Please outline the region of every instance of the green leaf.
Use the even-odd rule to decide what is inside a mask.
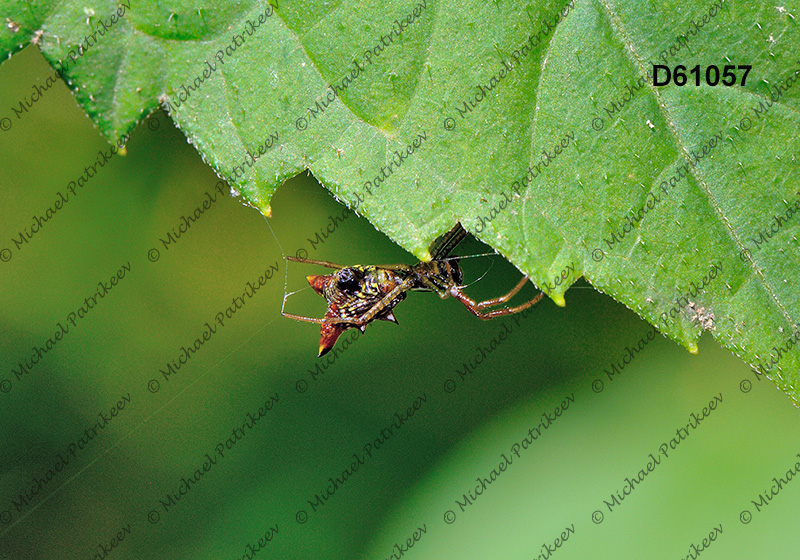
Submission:
[[[81,104],[110,140],[118,140],[161,103],[208,163],[252,204],[269,215],[269,199],[282,181],[308,168],[331,192],[416,256],[426,259],[429,243],[457,221],[508,258],[561,305],[565,290],[581,275],[692,351],[703,329],[772,380],[797,403],[800,362],[795,344],[800,307],[798,242],[800,87],[798,2],[753,6],[725,2],[570,2],[376,2],[267,4],[222,2],[208,9],[188,2],[131,2],[127,5],[104,2],[0,2],[6,24],[0,32],[0,49],[9,53],[34,40],[52,65],[61,68]],[[739,68],[735,87],[696,85],[654,87],[649,77],[653,64],[706,66],[752,65],[744,86]],[[108,28],[111,14],[123,15]]]

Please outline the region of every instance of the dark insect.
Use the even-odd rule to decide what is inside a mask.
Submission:
[[[544,296],[543,292],[522,305],[491,310],[485,310],[507,302],[524,286],[529,277],[524,276],[514,288],[505,295],[485,301],[476,302],[462,292],[462,272],[458,264],[458,258],[448,256],[467,234],[459,222],[455,227],[434,242],[430,250],[433,260],[412,266],[405,264],[378,266],[344,266],[324,261],[286,256],[288,260],[338,269],[330,275],[311,275],[306,278],[311,287],[326,299],[328,306],[324,318],[311,318],[281,312],[285,316],[296,320],[321,324],[321,334],[319,352],[320,357],[332,349],[339,336],[347,329],[358,328],[363,332],[368,324],[376,319],[397,323],[392,310],[406,297],[408,291],[434,291],[442,298],[453,297],[466,306],[468,310],[481,319],[487,319],[519,312],[532,306]]]

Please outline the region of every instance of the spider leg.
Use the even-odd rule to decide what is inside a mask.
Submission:
[[[282,316],[294,319],[300,321],[302,321],[319,324],[325,324],[327,321],[325,319],[313,318],[302,316],[281,312]]]
[[[407,291],[414,282],[414,278],[407,278],[388,293],[368,311],[360,317],[364,324],[371,322],[382,311],[398,296],[403,292]]]
[[[337,264],[327,261],[310,259],[300,258],[292,256],[285,256],[284,258],[291,261],[310,264],[313,264],[335,269],[345,268],[345,265],[341,265]]]
[[[394,271],[408,272],[414,268],[407,264],[401,263],[403,264],[394,264],[376,265],[376,268]]]
[[[507,294],[491,299],[479,302],[475,305],[480,309],[488,307],[492,307],[506,302],[518,293],[528,280],[528,276],[523,276],[517,285],[511,290]]]
[[[505,302],[518,292],[527,280],[525,276],[520,283],[507,294],[493,299],[480,302],[477,302],[462,292],[459,286],[455,286],[451,287],[448,294],[455,298],[459,301],[472,313],[477,317],[484,320],[506,315],[517,313],[531,307],[539,301],[544,295],[543,291],[529,301],[514,307],[507,307],[490,311],[484,311],[484,308],[500,304]]]
[[[301,321],[324,325],[331,324],[339,324],[346,323],[358,326],[363,323],[363,316],[358,318],[332,317],[314,318],[296,315],[283,312],[282,315],[286,317]]]

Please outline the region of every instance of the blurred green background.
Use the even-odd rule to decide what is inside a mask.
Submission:
[[[632,312],[581,282],[568,292],[563,310],[545,299],[525,318],[480,322],[456,302],[413,293],[395,311],[401,325],[373,324],[342,352],[317,360],[318,327],[279,316],[284,293],[302,290],[287,300],[287,311],[321,317],[325,302],[307,287],[304,277],[321,269],[281,259],[305,250],[309,257],[345,263],[394,263],[414,260],[359,216],[347,217],[320,246],[309,243],[344,210],[311,176],[296,177],[277,191],[268,223],[258,212],[213,189],[219,180],[162,112],[153,115],[133,132],[125,156],[115,156],[21,249],[11,241],[108,147],[61,81],[19,118],[11,111],[53,72],[36,49],[30,46],[0,67],[0,116],[12,125],[0,133],[0,250],[9,249],[0,267],[0,558],[277,558],[390,559],[420,526],[426,530],[402,558],[537,558],[570,525],[575,533],[551,555],[560,558],[684,558],[720,523],[723,530],[702,558],[797,558],[800,536],[795,529],[800,483],[789,482],[760,513],[751,503],[799,460],[800,422],[787,397],[706,336],[696,357],[659,334],[612,380],[604,373],[651,329]],[[604,505],[691,417],[721,393],[723,402],[611,512]],[[58,330],[58,326],[126,262],[131,272],[19,380],[12,371]],[[168,380],[159,371],[204,333],[209,323],[276,261],[280,270]],[[466,279],[477,299],[504,293],[520,275],[498,256],[464,259]],[[569,395],[575,402],[464,511],[457,505],[537,424]],[[420,396],[422,406],[315,510],[311,504],[365,449]],[[218,200],[167,250],[160,241],[204,200],[208,191]],[[68,449],[125,395],[131,401],[74,456]],[[504,321],[513,332],[463,380],[456,371],[501,332]],[[169,509],[161,504],[199,469],[198,481]],[[278,401],[250,429],[235,432],[274,395]],[[484,254],[488,248],[470,239],[459,248],[459,254]],[[19,498],[41,478],[47,479],[25,505]],[[221,458],[214,449],[230,437],[236,440]]]

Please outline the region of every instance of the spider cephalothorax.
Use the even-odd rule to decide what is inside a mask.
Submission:
[[[484,311],[484,309],[504,303],[513,297],[527,281],[526,276],[506,295],[477,303],[462,292],[462,275],[457,258],[448,257],[450,253],[467,234],[458,223],[454,228],[435,242],[431,248],[432,260],[412,266],[404,264],[384,266],[343,266],[325,261],[286,257],[290,260],[324,266],[338,270],[328,275],[309,275],[307,279],[311,287],[326,299],[328,305],[325,315],[322,319],[311,318],[284,313],[289,318],[321,324],[319,357],[331,350],[342,331],[352,328],[359,328],[363,333],[368,323],[376,320],[383,320],[397,323],[393,311],[397,304],[405,298],[408,291],[434,291],[442,298],[455,297],[475,315],[483,319],[519,312],[533,305],[541,299],[543,292],[531,300],[515,307]]]

